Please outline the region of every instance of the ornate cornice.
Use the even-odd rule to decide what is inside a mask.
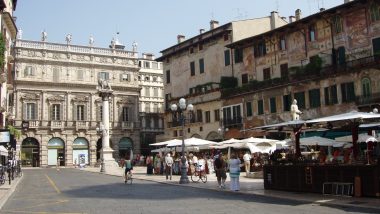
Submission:
[[[63,96],[55,95],[53,96],[51,96],[46,99],[50,102],[61,102],[65,101],[65,98]]]
[[[88,102],[89,101],[89,97],[88,96],[80,95],[75,96],[77,97],[72,98],[72,102]]]
[[[21,98],[23,100],[39,100],[40,98],[40,94],[32,93],[26,93],[22,95]]]

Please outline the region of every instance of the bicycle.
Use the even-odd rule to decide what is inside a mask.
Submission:
[[[126,185],[128,183],[128,181],[131,185],[133,180],[132,176],[132,173],[133,172],[129,171],[125,174],[124,179]]]
[[[207,177],[206,173],[204,169],[202,171],[201,168],[202,165],[196,165],[195,168],[194,172],[191,175],[191,180],[194,182],[199,182],[201,179],[203,183],[206,183],[207,181]]]
[[[2,166],[0,166],[0,182],[1,186],[3,184],[5,184],[6,178],[5,172],[5,168]]]

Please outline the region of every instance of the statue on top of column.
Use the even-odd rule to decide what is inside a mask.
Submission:
[[[100,78],[98,80],[98,89],[101,90],[112,90],[111,87],[110,83],[106,80],[104,80]]]
[[[44,31],[42,31],[41,35],[42,33],[41,41],[45,42],[47,39],[47,33],[44,29]]]

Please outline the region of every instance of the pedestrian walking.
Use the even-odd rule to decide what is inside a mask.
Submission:
[[[216,158],[214,163],[216,175],[218,183],[219,188],[225,189],[226,171],[226,162],[224,161],[222,153],[220,153],[217,158]]]
[[[249,152],[247,151],[244,155],[243,157],[244,163],[246,174],[247,177],[250,173],[250,169],[251,163],[250,165],[251,157],[251,156]]]
[[[147,174],[149,175],[153,174],[153,157],[151,155],[147,155],[146,161],[147,169]]]
[[[240,160],[234,152],[231,156],[231,158],[228,163],[229,164],[230,180],[231,178],[230,185],[230,190],[233,191],[239,191],[240,189],[240,181],[239,183],[240,171],[241,162]]]
[[[172,179],[172,170],[173,162],[174,164],[173,158],[172,158],[170,153],[167,153],[166,157],[165,158],[165,169],[166,179],[167,181],[169,177],[170,179],[171,181]]]

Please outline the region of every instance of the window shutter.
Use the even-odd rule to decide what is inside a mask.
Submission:
[[[22,106],[24,106],[23,113],[23,119],[27,119],[27,103],[23,103],[25,104]]]
[[[73,113],[73,119],[74,121],[78,120],[77,115],[77,105],[74,104]]]

